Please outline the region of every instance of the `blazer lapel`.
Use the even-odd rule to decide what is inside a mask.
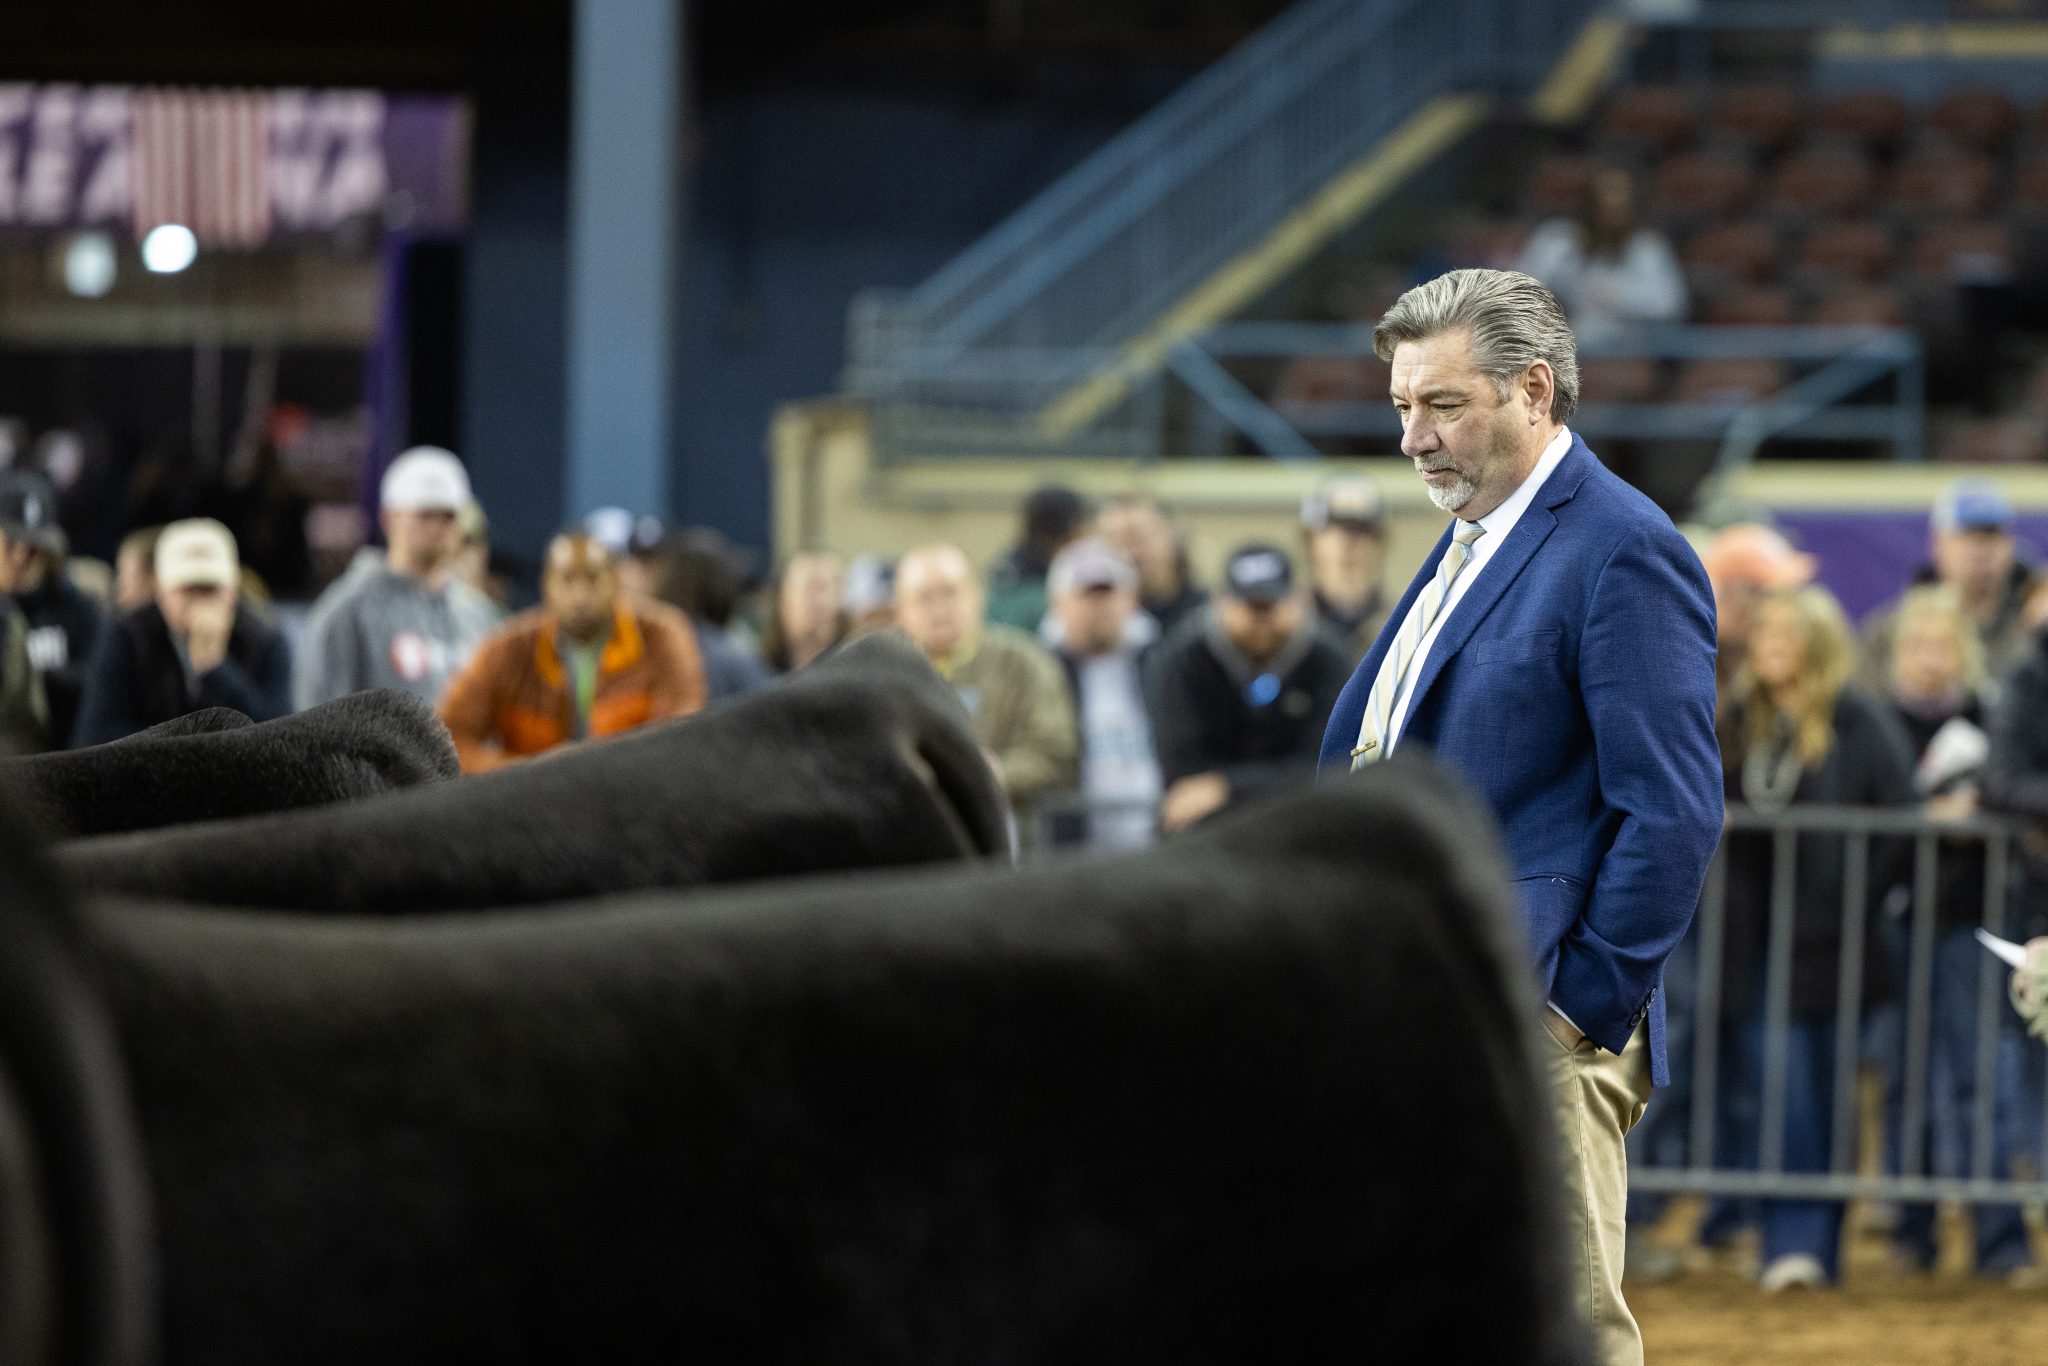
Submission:
[[[1594,457],[1575,434],[1571,448],[1514,526],[1505,543],[1482,568],[1477,579],[1452,611],[1423,665],[1407,711],[1409,718],[1415,716],[1446,663],[1467,644],[1477,627],[1495,607],[1558,524],[1552,509],[1570,501],[1589,472],[1586,463]]]

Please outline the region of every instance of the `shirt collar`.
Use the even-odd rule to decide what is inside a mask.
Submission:
[[[1571,447],[1574,436],[1568,428],[1561,429],[1545,448],[1532,472],[1503,503],[1477,522],[1485,532],[1485,542],[1496,546],[1514,527]]]

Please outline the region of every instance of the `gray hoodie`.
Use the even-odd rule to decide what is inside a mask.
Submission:
[[[391,688],[409,692],[437,705],[448,681],[500,619],[496,605],[468,585],[452,580],[437,590],[418,579],[392,571],[377,551],[364,551],[312,606],[304,627],[294,680],[294,703],[299,709],[368,689]]]

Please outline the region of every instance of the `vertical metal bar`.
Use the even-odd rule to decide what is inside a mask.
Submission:
[[[1701,901],[1697,951],[1698,991],[1695,1009],[1692,1110],[1688,1165],[1697,1172],[1714,1169],[1718,1156],[1715,1149],[1718,1046],[1721,1032],[1722,948],[1726,909],[1726,836],[1711,862]]]
[[[1925,428],[1925,379],[1924,356],[1916,341],[1912,357],[1901,364],[1898,400],[1903,416],[1900,435],[1895,444],[1895,460],[1921,462],[1925,460],[1924,436]]]
[[[1923,832],[1915,837],[1913,915],[1906,1020],[1905,1094],[1902,1123],[1904,1127],[1901,1151],[1902,1173],[1912,1177],[1923,1173],[1924,1159],[1933,944],[1936,891],[1936,842],[1932,832]]]
[[[1991,1178],[1995,1116],[1996,1068],[2000,1026],[2002,964],[1988,953],[1980,955],[1976,1028],[1975,1087],[1972,1100],[1970,1176],[1978,1181]],[[2009,837],[2003,829],[1991,831],[1984,841],[1985,887],[1982,921],[1987,931],[1996,934],[2003,932],[2008,875]]]
[[[1868,911],[1869,833],[1863,832],[1846,836],[1842,925],[1835,1041],[1832,1143],[1829,1171],[1853,1175],[1855,1154],[1856,1078],[1862,1005],[1864,944]]]
[[[1763,1096],[1758,1170],[1773,1174],[1782,1173],[1785,1122],[1787,1107],[1790,998],[1793,952],[1793,917],[1795,908],[1797,831],[1783,825],[1773,835],[1773,872],[1769,922],[1765,1029],[1761,1083]]]

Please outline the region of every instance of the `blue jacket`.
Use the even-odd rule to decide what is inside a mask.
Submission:
[[[1450,617],[1424,663],[1398,745],[1422,744],[1478,788],[1500,820],[1540,984],[1550,999],[1599,1046],[1617,1053],[1647,1017],[1653,1081],[1666,1083],[1661,967],[1688,927],[1723,824],[1722,770],[1714,726],[1716,629],[1712,591],[1698,558],[1662,511],[1604,467],[1578,437]],[[1319,759],[1325,781],[1348,771],[1366,700],[1390,642],[1451,541],[1448,527],[1334,707]]]

